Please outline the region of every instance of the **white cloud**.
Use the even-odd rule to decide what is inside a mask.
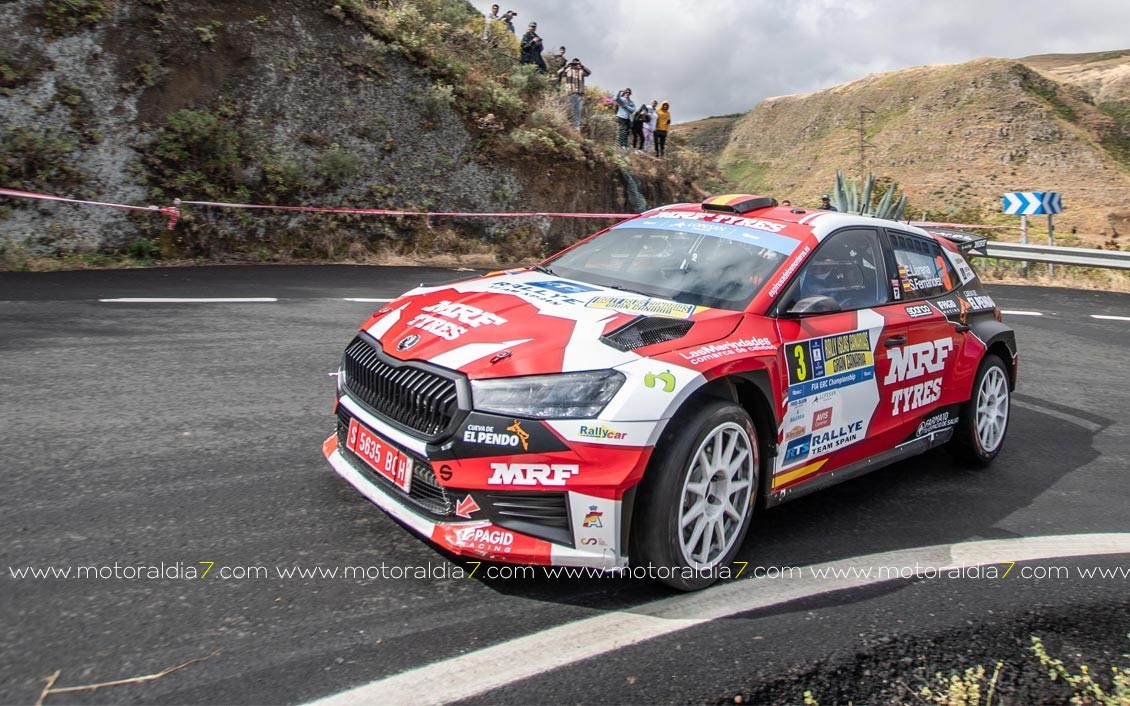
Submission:
[[[593,72],[591,81],[610,91],[631,85],[636,99],[669,99],[676,121],[748,110],[765,97],[810,91],[860,78],[868,73],[936,63],[960,62],[983,56],[1018,57],[1036,54],[1090,52],[1130,48],[1130,3],[1125,0],[1029,0],[1023,4],[1001,0],[619,0],[539,0],[500,5],[518,11],[518,32],[534,20],[547,48],[566,45],[570,57],[579,56]],[[472,2],[485,12],[492,2]]]

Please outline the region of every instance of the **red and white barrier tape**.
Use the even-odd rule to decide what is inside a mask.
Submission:
[[[254,210],[264,210],[305,213],[409,217],[496,218],[529,218],[536,217],[559,218],[620,219],[632,218],[640,214],[622,213],[577,213],[543,212],[481,213],[459,212],[427,212],[380,209],[316,207],[308,206],[288,206],[197,201],[174,199],[174,206],[164,207],[150,206],[146,207],[73,199],[0,187],[0,196],[75,204],[99,206],[123,210],[164,214],[168,218],[167,226],[169,230],[174,229],[179,219],[181,206],[190,206]],[[921,221],[907,224],[922,227],[955,228],[971,228],[997,230],[1018,229],[1014,226],[931,222]]]
[[[102,202],[72,199],[50,195],[4,188],[0,188],[0,196],[75,204],[99,206],[121,210],[141,212],[160,213],[168,218],[167,226],[169,230],[174,229],[179,218],[179,208],[175,206],[169,207],[160,207],[154,206],[142,207]]]
[[[979,229],[1000,230],[1019,229],[1019,226],[993,225],[932,222],[924,222],[906,222],[910,225],[918,227],[927,228],[933,227],[938,228],[972,228]]]
[[[271,210],[291,212],[344,214],[349,215],[401,216],[416,217],[477,217],[481,218],[530,217],[623,219],[637,216],[639,214],[605,213],[516,212],[499,213],[465,212],[427,212],[354,208],[339,208],[245,204],[179,200],[174,201],[178,205],[259,210]]]

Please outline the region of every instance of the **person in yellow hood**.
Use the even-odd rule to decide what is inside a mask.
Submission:
[[[654,137],[655,152],[657,157],[664,157],[666,140],[671,120],[669,102],[663,101],[658,108],[657,113],[657,121],[655,126]]]

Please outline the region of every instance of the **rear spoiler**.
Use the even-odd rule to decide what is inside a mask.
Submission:
[[[966,253],[973,251],[982,251],[987,245],[989,239],[985,236],[976,235],[957,230],[933,228],[928,228],[926,231],[932,235],[944,238],[957,246],[961,252]]]

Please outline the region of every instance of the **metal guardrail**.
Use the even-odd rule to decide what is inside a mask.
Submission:
[[[1105,250],[1031,244],[1009,243],[990,241],[983,253],[975,251],[968,254],[978,257],[1080,266],[1130,270],[1130,252],[1124,251]]]

